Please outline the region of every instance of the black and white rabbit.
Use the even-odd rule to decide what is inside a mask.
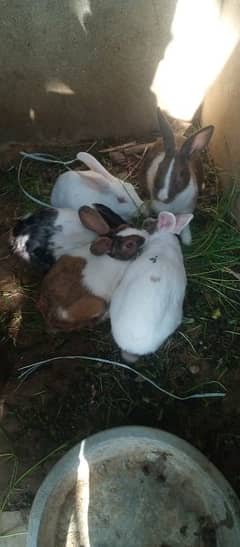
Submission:
[[[181,136],[175,136],[171,127],[163,113],[157,108],[158,120],[162,138],[150,145],[145,155],[140,174],[142,189],[146,197],[151,198],[151,209],[156,213],[163,211],[168,211],[176,214],[189,213],[193,213],[196,206],[199,191],[203,181],[203,169],[199,154],[208,144],[215,128],[211,125],[203,128],[196,132],[188,138]],[[181,238],[184,244],[191,244],[191,233],[189,225],[182,231]]]
[[[97,237],[97,233],[91,228],[91,224],[84,224],[85,216],[81,210],[65,209],[44,208],[19,220],[13,230],[10,239],[10,244],[12,252],[39,269],[40,271],[47,272],[50,268],[62,255],[67,254],[73,249],[90,243]],[[98,218],[104,221],[102,229],[105,233],[125,223],[124,220],[106,206],[96,204],[95,207],[99,214]]]

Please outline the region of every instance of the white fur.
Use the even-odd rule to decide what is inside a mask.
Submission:
[[[59,259],[63,254],[67,254],[71,249],[91,243],[97,236],[95,232],[84,227],[80,220],[78,212],[71,209],[58,209],[56,211],[57,215],[54,221],[51,220],[51,211],[49,219],[46,218],[46,242],[42,237],[42,233],[44,229],[44,224],[40,221],[39,233],[37,229],[37,219],[35,220],[35,224],[33,227],[29,226],[28,231],[29,233],[25,235],[21,235],[21,233],[13,239],[14,251],[17,255],[21,256],[25,261],[30,262],[32,258],[32,252],[28,248],[29,241],[34,249],[42,248],[42,254],[46,253],[46,259],[49,251],[56,260]]]
[[[188,186],[181,192],[176,195],[172,202],[168,203],[164,203],[160,200],[152,200],[152,209],[157,213],[163,211],[167,211],[171,212],[175,214],[186,213],[192,213],[196,205],[197,198],[198,194],[198,188],[195,176],[192,173]]]
[[[59,318],[60,319],[67,320],[69,319],[69,315],[68,311],[63,308],[60,305],[57,309],[57,315]]]
[[[196,205],[198,194],[198,187],[195,175],[192,173],[188,186],[181,192],[176,195],[172,202],[168,203],[164,203],[157,200],[153,200],[151,206],[154,211],[158,213],[162,211],[167,211],[171,212],[175,214],[184,213],[192,213],[194,210]],[[186,245],[190,245],[192,241],[191,230],[188,224],[181,234],[181,238],[182,242]]]
[[[83,286],[96,296],[101,297],[107,302],[110,302],[112,296],[132,260],[118,260],[107,255],[97,256],[93,255],[90,251],[90,246],[86,245],[80,249],[78,248],[74,249],[68,253],[71,256],[78,256],[83,258],[87,261],[82,273],[82,282]],[[147,239],[149,236],[145,230],[139,230],[132,228],[127,228],[120,231],[118,235],[126,236],[134,234],[140,235]]]
[[[29,235],[25,235],[23,236],[19,235],[15,240],[15,248],[14,252],[20,256],[25,260],[28,262],[30,261],[30,257],[29,254],[26,249],[26,246],[29,239]]]
[[[158,198],[160,201],[163,200],[167,200],[169,195],[169,190],[171,178],[171,176],[174,166],[175,161],[176,160],[172,159],[169,165],[169,167],[165,177],[164,184],[163,188],[160,189],[158,194]]]
[[[50,238],[48,247],[51,248],[55,258],[57,259],[64,254],[68,253],[77,246],[87,245],[97,238],[96,233],[84,227],[80,220],[78,212],[71,209],[59,209],[57,217],[53,227],[57,229]]]
[[[60,175],[57,179],[53,188],[51,196],[51,203],[53,207],[69,207],[73,209],[78,209],[83,205],[91,205],[95,203],[103,204],[111,208],[125,220],[130,220],[133,216],[137,214],[139,207],[144,209],[143,202],[138,195],[132,184],[124,182],[110,174],[94,157],[86,153],[79,153],[78,158],[96,170],[84,171],[68,171]]]
[[[113,295],[110,307],[110,317],[113,337],[120,348],[125,352],[137,355],[144,355],[156,351],[163,343],[176,329],[182,321],[182,309],[186,286],[186,277],[181,249],[176,236],[170,233],[156,232],[151,236],[142,253],[128,268],[119,286]]]

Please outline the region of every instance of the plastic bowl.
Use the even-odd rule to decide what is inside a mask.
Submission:
[[[184,441],[177,437],[160,430],[142,427],[121,427],[99,433],[83,441],[68,452],[53,468],[42,484],[35,498],[30,515],[27,543],[27,547],[184,547],[240,547],[240,505],[238,499],[228,483],[218,471],[200,452]]]

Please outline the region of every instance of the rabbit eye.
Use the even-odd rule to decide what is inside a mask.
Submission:
[[[127,202],[126,198],[122,197],[118,197],[117,200],[119,203],[127,203]]]
[[[127,246],[125,247],[129,249],[133,248],[134,244],[134,242],[130,241],[125,244]]]

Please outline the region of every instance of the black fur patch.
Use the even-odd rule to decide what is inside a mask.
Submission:
[[[57,209],[52,209],[41,209],[36,213],[28,216],[18,221],[12,232],[11,245],[12,251],[22,257],[29,260],[32,264],[45,273],[55,262],[55,258],[51,249],[50,239],[56,231],[62,230],[60,226],[54,226],[58,213]],[[20,249],[19,238],[29,236],[24,246]]]
[[[94,203],[93,205],[103,218],[108,224],[111,229],[114,229],[121,225],[126,224],[126,221],[116,213],[110,208],[102,204]]]

